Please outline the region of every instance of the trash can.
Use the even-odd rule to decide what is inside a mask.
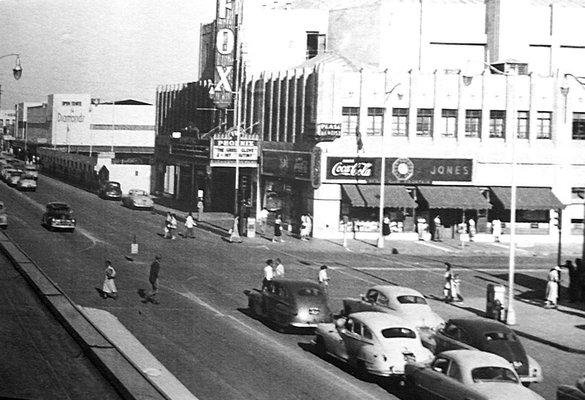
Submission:
[[[486,317],[500,321],[503,321],[504,316],[503,312],[505,297],[505,286],[501,285],[488,284],[487,288],[486,299]]]
[[[253,217],[248,217],[247,220],[247,229],[246,236],[250,238],[251,238],[255,237],[256,233],[256,219]]]

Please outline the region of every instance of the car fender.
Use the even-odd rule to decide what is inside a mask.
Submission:
[[[542,369],[540,365],[534,358],[527,354],[529,376],[525,377],[521,377],[522,382],[540,382],[543,380],[543,376]]]
[[[322,337],[326,345],[327,351],[330,355],[340,359],[347,360],[347,352],[344,340],[339,333],[334,323],[319,323],[316,329],[316,334]]]

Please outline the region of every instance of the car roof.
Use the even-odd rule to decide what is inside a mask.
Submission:
[[[464,368],[469,370],[475,368],[489,366],[505,367],[509,369],[513,369],[508,361],[502,357],[493,353],[490,353],[478,350],[459,349],[457,350],[451,350],[440,353],[436,356],[439,357],[443,355],[455,361]]]
[[[362,322],[375,331],[380,331],[383,329],[390,327],[404,327],[416,331],[414,325],[410,323],[403,318],[394,314],[377,312],[375,311],[363,311],[350,314],[349,317],[361,322]]]
[[[464,329],[468,332],[477,335],[482,335],[487,332],[503,332],[508,333],[512,330],[506,325],[498,321],[485,318],[473,317],[467,317],[465,318],[452,318],[446,324],[453,323],[460,327]]]
[[[319,284],[312,281],[306,280],[301,280],[279,279],[274,279],[273,281],[274,283],[278,283],[285,287],[286,287],[292,290],[303,288],[311,287],[311,288],[315,287],[321,289],[321,287]]]
[[[407,287],[390,285],[378,285],[371,288],[377,290],[382,293],[388,297],[395,297],[403,295],[413,295],[417,296],[424,297],[421,293],[413,289]]]
[[[61,209],[64,208],[70,208],[68,204],[60,202],[51,202],[46,205],[49,208]]]

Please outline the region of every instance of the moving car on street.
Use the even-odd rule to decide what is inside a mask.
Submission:
[[[361,374],[371,374],[384,377],[396,376],[401,377],[404,373],[406,363],[415,361],[430,362],[434,355],[422,345],[420,338],[415,327],[407,321],[396,315],[367,311],[354,313],[336,319],[334,323],[319,324],[314,342],[316,352],[322,355],[330,355],[349,364]]]
[[[59,202],[51,202],[46,205],[45,213],[43,214],[41,224],[51,230],[57,229],[73,231],[76,225],[76,221],[73,215],[71,208],[65,203]]]
[[[331,313],[327,304],[327,297],[320,285],[314,282],[302,280],[275,279],[269,282],[268,287],[263,290],[256,289],[243,291],[248,297],[248,306],[251,314],[268,320],[281,328],[295,327],[300,328],[314,328],[320,323],[332,321]]]
[[[5,205],[3,201],[0,201],[0,228],[5,229],[7,229],[8,225],[8,221],[6,209]]]
[[[522,385],[516,372],[507,360],[495,354],[473,350],[453,350],[438,354],[430,365],[419,363],[411,363],[406,365],[405,381],[408,390],[413,392],[419,399],[481,400],[544,400],[544,398]]]
[[[36,191],[37,187],[37,179],[32,175],[28,172],[26,171],[20,175],[20,178],[16,185],[17,189],[22,191],[27,190]]]
[[[122,197],[122,204],[129,208],[136,208],[152,210],[153,209],[154,203],[151,197],[145,190],[139,189],[130,189],[127,195]]]
[[[116,200],[120,200],[122,197],[122,193],[121,186],[119,182],[111,181],[105,181],[100,187],[98,191],[99,197],[106,199]]]
[[[416,290],[406,287],[387,285],[378,285],[367,290],[366,295],[361,295],[361,299],[343,299],[344,313],[347,315],[353,312],[366,311],[374,311],[387,313],[399,316],[415,326],[419,333],[422,341],[425,346],[429,348],[434,347],[433,335],[436,330],[442,328],[446,322],[440,316],[433,312],[422,294]]]
[[[543,378],[541,368],[538,362],[528,355],[515,332],[506,325],[498,321],[476,317],[450,319],[442,330],[438,331],[435,336],[436,346],[434,350],[436,354],[447,350],[464,349],[479,350],[499,355],[508,361],[519,375],[521,382],[527,386],[531,383],[541,382]]]
[[[583,374],[577,381],[574,386],[568,385],[562,385],[558,386],[556,394],[556,400],[585,400],[585,374]]]
[[[35,164],[26,164],[24,167],[24,171],[28,174],[34,178],[32,179],[38,179],[38,166]]]

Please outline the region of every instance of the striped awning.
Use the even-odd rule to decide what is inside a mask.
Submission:
[[[479,188],[471,186],[418,186],[417,188],[423,198],[427,201],[429,209],[456,209],[471,210],[490,209],[491,205],[481,192]]]
[[[565,206],[552,192],[551,188],[541,187],[517,187],[516,192],[516,208],[519,210],[540,210],[561,209],[565,207]],[[492,203],[499,206],[504,209],[510,209],[511,203],[511,187],[490,187],[490,189],[493,194],[492,199]]]
[[[380,185],[364,185],[342,184],[342,193],[344,201],[348,202],[354,207],[368,207],[379,208],[380,204]],[[384,208],[416,208],[417,204],[404,186],[394,185],[385,185],[384,189]]]

